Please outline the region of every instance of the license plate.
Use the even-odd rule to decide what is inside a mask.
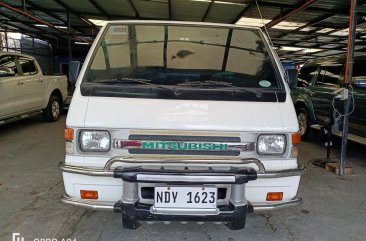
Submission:
[[[155,187],[154,204],[155,207],[164,208],[190,208],[205,209],[216,208],[217,196],[217,187],[181,187],[173,186],[171,187]]]

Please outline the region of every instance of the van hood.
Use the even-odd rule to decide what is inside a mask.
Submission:
[[[73,97],[79,100],[73,99],[69,112],[66,125],[71,126],[89,128],[143,129],[156,130],[181,130],[204,131],[237,131],[260,132],[294,132],[298,129],[296,116],[290,96],[285,102],[250,102],[244,101],[240,102],[232,101],[198,101],[155,99],[123,98],[107,97],[84,97],[79,95]]]

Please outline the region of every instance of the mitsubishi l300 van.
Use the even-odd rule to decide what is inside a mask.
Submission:
[[[273,49],[260,29],[234,25],[182,22],[152,21],[112,21],[102,28],[91,48],[78,78],[75,91],[68,113],[65,132],[66,146],[66,158],[58,165],[62,172],[66,194],[62,198],[62,202],[90,209],[113,211],[121,215],[123,227],[135,230],[143,221],[212,221],[224,223],[231,229],[244,228],[247,214],[252,212],[294,206],[302,201],[297,195],[300,179],[305,170],[297,161],[299,138],[296,115],[282,67]]]

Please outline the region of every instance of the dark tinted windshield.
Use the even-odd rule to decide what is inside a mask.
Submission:
[[[233,29],[222,27],[171,25],[131,24],[125,25],[109,24],[93,56],[83,81],[84,84],[106,84],[117,83],[121,85],[131,86],[156,85],[169,87],[199,89],[234,88],[238,87],[268,90],[274,90],[283,89],[279,81],[268,50],[259,31],[251,29]]]

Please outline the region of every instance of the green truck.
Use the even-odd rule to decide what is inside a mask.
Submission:
[[[344,113],[342,89],[344,86],[346,56],[336,56],[319,59],[305,63],[298,74],[297,83],[293,83],[292,96],[296,111],[299,125],[299,129],[302,139],[306,140],[309,136],[311,129],[323,126],[333,126],[334,135],[341,135],[342,121]],[[349,119],[349,139],[362,144],[366,144],[366,55],[355,55],[353,74],[350,90],[348,95],[351,99]],[[334,128],[337,124],[340,128]]]

